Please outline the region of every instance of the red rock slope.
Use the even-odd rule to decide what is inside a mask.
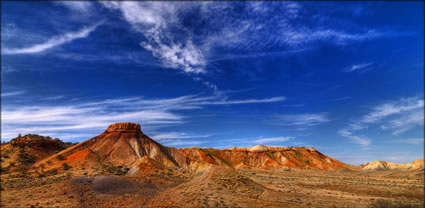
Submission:
[[[205,170],[213,166],[219,166],[229,168],[281,169],[297,168],[302,169],[337,170],[346,169],[352,169],[353,167],[322,154],[313,148],[295,147],[271,147],[258,145],[250,148],[233,148],[220,150],[209,148],[187,148],[179,149],[166,147],[154,141],[143,133],[139,124],[129,123],[117,123],[111,125],[100,135],[67,149],[40,162],[38,164],[45,163],[52,164],[51,167],[58,167],[65,162],[69,165],[79,167],[83,166],[92,167],[100,167],[121,166],[129,169],[128,174],[133,175],[147,168],[147,166],[155,168],[183,168],[195,172]]]
[[[53,139],[49,137],[33,134],[28,134],[28,135],[16,137],[9,142],[1,145],[1,164],[2,170],[7,171],[12,171],[17,168],[25,166],[29,166],[38,161],[42,159],[57,153],[62,150],[74,144],[70,143],[65,143],[58,139]]]

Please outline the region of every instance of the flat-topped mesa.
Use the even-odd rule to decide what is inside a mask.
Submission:
[[[124,122],[122,123],[116,123],[109,126],[106,130],[108,132],[140,132],[141,134],[141,128],[140,124],[132,123],[128,122]]]

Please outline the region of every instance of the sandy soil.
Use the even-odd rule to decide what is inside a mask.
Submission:
[[[17,178],[11,178],[6,175],[2,175],[1,207],[19,208],[24,207],[184,207],[348,207],[374,207],[381,202],[392,203],[400,203],[414,207],[424,207],[424,171],[324,171],[302,170],[280,171],[239,169],[239,170],[216,168],[202,174],[192,175],[182,170],[176,170],[150,173],[142,177],[114,176],[83,176],[78,173],[67,173],[39,178],[35,177]]]

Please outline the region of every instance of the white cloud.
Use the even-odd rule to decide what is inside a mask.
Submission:
[[[28,54],[39,53],[58,46],[71,42],[77,39],[85,38],[98,27],[101,23],[97,23],[95,24],[84,28],[76,32],[71,32],[67,33],[57,36],[51,38],[47,41],[43,43],[33,45],[33,46],[22,48],[5,48],[2,50],[2,54],[6,55],[23,54]]]
[[[354,135],[354,132],[367,129],[371,126],[380,126],[382,130],[390,130],[393,134],[397,136],[406,131],[418,126],[424,125],[424,100],[418,97],[410,97],[406,98],[402,98],[398,100],[384,103],[372,108],[370,112],[364,115],[357,121],[350,123],[344,128],[338,131],[340,135],[351,139],[355,143],[365,146],[370,145],[371,141],[367,138]]]
[[[174,98],[162,99],[145,99],[140,97],[136,97],[116,99],[110,99],[88,102],[81,102],[80,104],[66,105],[56,105],[49,102],[51,104],[40,106],[7,106],[3,105],[1,110],[2,124],[2,138],[11,139],[20,133],[24,134],[31,133],[60,136],[62,134],[68,135],[73,134],[90,134],[94,136],[103,131],[106,127],[112,123],[121,122],[133,122],[140,123],[144,129],[152,129],[164,126],[179,124],[186,122],[189,118],[183,114],[176,112],[182,110],[199,109],[206,105],[240,104],[276,102],[282,100],[274,98],[266,99],[228,100],[220,100],[223,98],[216,96],[210,96],[188,95]],[[169,134],[167,135],[156,135],[160,139],[198,138],[210,136],[208,135],[197,135],[178,133]]]
[[[415,145],[419,144],[423,144],[424,142],[424,138],[408,138],[404,139],[394,140],[395,143],[413,144]]]
[[[343,129],[338,131],[338,133],[342,136],[350,139],[353,143],[361,145],[365,148],[371,144],[371,140],[365,137],[362,137],[354,135],[353,134],[352,132],[346,129]]]
[[[305,28],[303,29],[293,30],[288,32],[284,34],[284,41],[291,45],[300,45],[315,41],[331,41],[335,44],[340,45],[344,45],[355,42],[359,42],[369,40],[388,35],[386,33],[373,30],[368,31],[363,33],[349,33],[342,31],[332,29],[320,30],[313,30]]]
[[[285,99],[285,97],[281,96],[279,97],[275,97],[264,99],[254,99],[236,100],[232,100],[214,101],[205,101],[201,102],[201,104],[208,105],[225,105],[236,104],[240,104],[259,103],[267,103],[284,101]]]
[[[212,136],[210,135],[198,135],[185,133],[179,132],[167,132],[169,133],[165,133],[157,134],[150,137],[156,140],[164,140],[179,139],[196,138],[204,138]]]
[[[293,126],[298,126],[302,128],[305,128],[314,126],[325,123],[330,121],[327,115],[327,113],[305,113],[301,114],[297,114],[279,115],[275,116],[276,120],[275,123],[276,125]]]
[[[2,97],[6,97],[11,96],[20,95],[25,93],[25,91],[14,91],[12,92],[6,92],[1,94]]]
[[[205,73],[212,54],[215,60],[223,59],[221,53],[216,53],[215,48],[227,48],[248,50],[255,49],[260,54],[271,46],[278,46],[288,50],[319,41],[325,41],[331,44],[342,45],[375,39],[381,37],[393,36],[395,33],[370,29],[365,31],[348,32],[343,28],[334,28],[333,24],[327,25],[319,23],[317,28],[313,28],[309,25],[299,24],[294,24],[294,19],[309,20],[325,14],[299,15],[303,10],[309,10],[299,2],[248,2],[244,4],[246,11],[240,15],[235,15],[235,10],[240,8],[240,4],[236,2],[166,2],[100,1],[104,7],[114,11],[118,11],[126,21],[136,31],[143,35],[147,39],[139,44],[144,48],[152,53],[164,67],[181,70],[187,73]],[[269,10],[280,10],[280,12],[273,12]],[[199,15],[195,17],[191,15]]]
[[[198,73],[205,72],[204,68],[206,65],[206,61],[204,56],[200,49],[196,48],[193,44],[191,40],[188,40],[185,45],[179,44],[174,44],[170,45],[159,43],[156,48],[152,43],[144,42],[140,45],[147,50],[152,52],[153,56],[158,57],[164,67],[176,69],[182,69],[186,72],[191,73]]]
[[[153,56],[157,58],[164,67],[183,70],[184,72],[191,73],[203,73],[206,64],[205,50],[201,47],[197,46],[194,44],[191,36],[181,37],[181,40],[177,41],[174,37],[177,36],[169,29],[172,27],[181,27],[181,23],[178,20],[178,11],[186,9],[189,4],[182,2],[175,3],[153,2],[101,2],[105,7],[114,10],[118,9],[122,14],[126,21],[131,25],[133,29],[139,32],[145,36],[147,40],[140,43],[142,47],[151,52]]]
[[[410,97],[408,98],[402,98],[397,101],[393,101],[385,103],[373,108],[372,112],[366,115],[362,118],[361,122],[365,124],[372,124],[380,122],[382,123],[381,128],[385,130],[389,130],[393,131],[393,134],[398,135],[416,126],[424,125],[424,100],[417,97]]]
[[[53,3],[59,4],[65,6],[71,10],[77,12],[84,14],[86,14],[90,12],[93,7],[93,3],[88,1],[57,1]]]
[[[285,142],[293,138],[294,137],[284,137],[280,136],[280,137],[261,138],[254,141],[255,143],[262,144],[267,144],[274,143]]]
[[[365,63],[361,64],[353,65],[344,69],[343,71],[347,72],[351,72],[357,70],[357,71],[360,70],[365,69],[371,66],[374,63]]]
[[[375,123],[381,121],[382,119],[392,115],[400,114],[417,110],[421,110],[423,111],[424,104],[424,100],[417,97],[411,97],[407,98],[401,98],[400,100],[396,101],[385,103],[373,108],[372,112],[364,116],[363,117],[362,122],[367,123]]]
[[[207,143],[207,141],[202,141],[186,140],[172,140],[168,141],[162,141],[163,144],[169,146],[189,146],[189,147]]]

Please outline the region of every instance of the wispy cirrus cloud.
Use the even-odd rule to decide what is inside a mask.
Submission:
[[[84,14],[85,14],[89,13],[92,9],[94,5],[93,6],[93,2],[85,1],[70,1],[64,0],[66,1],[56,1],[53,3],[57,4],[62,5],[70,9],[70,10]]]
[[[202,140],[200,139],[211,137],[211,135],[203,134],[195,134],[183,132],[168,132],[166,133],[154,134],[150,137],[153,139],[160,142],[165,145],[172,146],[182,147],[193,146],[199,146],[197,145],[208,143],[208,141],[206,140]]]
[[[393,134],[398,135],[416,126],[424,125],[424,100],[417,97],[411,97],[407,98],[402,98],[396,101],[392,101],[377,106],[373,108],[372,112],[362,117],[361,123],[372,124],[381,122],[381,128],[387,130],[391,130]]]
[[[2,98],[3,97],[5,97],[19,95],[26,93],[26,91],[20,90],[18,91],[9,92],[1,93]]]
[[[195,45],[191,36],[177,40],[171,30],[176,29],[182,26],[178,16],[178,12],[185,9],[188,4],[182,2],[176,3],[152,2],[101,2],[105,7],[114,10],[119,10],[126,21],[131,25],[133,29],[144,35],[147,40],[140,43],[143,48],[151,52],[153,56],[157,58],[164,67],[176,69],[180,69],[188,73],[202,73],[206,64],[206,59],[204,56],[205,51],[202,48]]]
[[[197,146],[203,144],[208,143],[208,141],[188,140],[166,140],[164,141],[160,141],[165,145],[169,146],[186,147],[190,147]]]
[[[302,129],[303,129],[319,125],[331,121],[328,117],[328,113],[323,112],[321,113],[312,113],[292,114],[276,115],[275,114],[273,123],[277,125],[290,126],[296,126]]]
[[[80,101],[79,103],[63,105],[51,103],[39,106],[35,105],[21,105],[17,106],[9,105],[2,108],[2,139],[10,139],[21,133],[32,133],[61,136],[61,134],[68,135],[90,135],[95,136],[104,130],[109,124],[117,122],[132,122],[141,123],[144,129],[153,129],[165,126],[180,124],[187,122],[191,118],[178,112],[184,110],[200,109],[208,105],[229,105],[259,103],[267,103],[278,102],[283,99],[276,98],[236,100],[223,100],[218,96],[209,96],[187,95],[174,98],[152,99],[147,99],[140,97],[135,97],[115,99],[110,99],[87,102]],[[196,135],[179,133],[156,135],[160,139],[173,139],[194,138]],[[210,135],[197,135],[198,138]]]
[[[350,66],[342,70],[345,72],[350,72],[357,71],[361,70],[366,69],[373,65],[373,63],[361,63],[363,64],[358,64]]]
[[[291,139],[293,139],[293,137],[285,137],[281,136],[279,137],[273,137],[261,138],[254,141],[255,143],[260,144],[271,144],[276,143],[285,142]]]
[[[344,45],[377,39],[377,38],[398,36],[400,33],[389,31],[384,31],[374,28],[357,28],[356,32],[340,25],[328,24],[324,21],[317,23],[317,27],[302,23],[318,18],[328,19],[325,13],[316,14],[302,3],[298,2],[247,2],[243,4],[235,2],[135,2],[105,1],[100,4],[112,11],[118,11],[130,26],[146,38],[140,44],[145,50],[150,51],[164,67],[181,70],[189,74],[201,74],[206,72],[211,61],[218,60],[224,60],[235,57],[247,57],[244,55],[232,54],[230,58],[220,52],[216,54],[216,49],[253,50],[252,56],[261,55],[272,45],[281,47],[283,52],[306,47],[318,42],[324,42],[336,45]],[[311,16],[298,14],[312,12]]]
[[[192,134],[181,132],[167,132],[169,133],[164,133],[153,135],[152,138],[156,140],[163,140],[180,139],[197,138],[204,138],[212,136],[210,135],[203,135]]]
[[[410,97],[384,103],[372,108],[369,113],[365,114],[361,118],[354,122],[349,123],[346,127],[338,131],[338,134],[344,137],[351,139],[352,142],[365,146],[371,145],[371,140],[366,137],[353,135],[357,132],[372,127],[380,126],[381,130],[388,130],[397,136],[413,128],[424,125],[424,102],[423,98],[415,97]]]
[[[31,54],[40,53],[52,48],[68,43],[69,43],[77,39],[85,38],[91,33],[101,24],[103,23],[100,22],[93,25],[84,28],[76,32],[70,32],[55,36],[47,40],[46,42],[38,44],[33,45],[28,47],[20,48],[3,48],[2,50],[2,54],[5,55],[27,54]]]
[[[372,143],[371,140],[365,137],[364,137],[353,135],[353,132],[347,129],[342,129],[338,131],[338,134],[342,136],[350,139],[352,143],[358,144],[363,146],[364,149],[368,149],[366,148]]]

